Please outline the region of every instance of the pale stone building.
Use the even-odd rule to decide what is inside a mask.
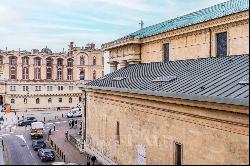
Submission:
[[[110,63],[111,72],[116,70],[118,65],[122,68],[130,64],[147,63],[154,62],[171,61],[202,58],[237,55],[245,54],[249,53],[249,0],[233,0],[189,14],[154,25],[140,30],[115,41],[108,43],[102,45],[102,48],[110,53],[109,63]]]
[[[96,156],[98,160],[104,164],[133,165],[150,165],[161,164],[171,165],[175,164],[194,165],[205,165],[209,164],[216,165],[249,165],[249,77],[249,55],[242,55],[240,56],[235,56],[194,60],[169,62],[170,63],[155,63],[134,65],[116,71],[100,79],[87,83],[82,93],[86,95],[86,122],[85,131],[83,132],[84,146],[85,151],[90,154]]]
[[[231,0],[196,12],[149,27],[112,42],[102,45],[103,49],[110,52],[110,65],[112,73],[82,86],[83,93],[86,105],[83,120],[84,124],[83,137],[85,151],[95,156],[104,164],[130,164],[149,165],[153,164],[180,165],[219,164],[232,165],[249,164],[249,40],[249,4],[248,0]],[[117,70],[118,64],[121,69]]]
[[[0,96],[4,103],[11,104],[11,109],[22,110],[55,110],[58,106],[62,109],[68,109],[76,106],[81,103],[82,95],[78,87],[83,84],[103,76],[104,74],[104,65],[103,52],[99,49],[95,48],[95,44],[89,44],[84,47],[74,47],[71,41],[68,52],[54,53],[47,47],[41,50],[34,49],[30,52],[26,51],[0,51]]]

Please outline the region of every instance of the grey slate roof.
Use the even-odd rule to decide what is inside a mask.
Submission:
[[[118,92],[124,92],[149,95],[174,98],[221,103],[246,106],[249,106],[249,55],[241,55],[236,56],[202,59],[179,61],[164,63],[152,63],[135,65],[131,65],[126,68],[120,69],[104,77],[86,84],[84,88],[108,90]],[[164,77],[170,76],[170,82],[166,82],[156,81],[158,77]]]
[[[207,21],[226,16],[244,11],[249,10],[249,0],[231,0],[226,2],[204,9],[179,17],[151,26],[145,28],[128,35],[121,39],[129,38],[131,37],[134,38],[143,38],[155,35],[184,27],[196,24]]]

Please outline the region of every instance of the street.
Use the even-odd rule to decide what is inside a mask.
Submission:
[[[4,115],[5,120],[4,122],[0,127],[0,140],[4,140],[4,146],[6,146],[7,147],[9,162],[8,164],[13,165],[51,165],[53,162],[41,162],[40,158],[38,157],[37,152],[33,150],[32,145],[32,140],[30,136],[30,126],[24,127],[26,126],[22,127],[16,126],[17,121],[17,117],[22,115],[24,113],[20,112],[15,115],[14,113],[11,113]],[[42,121],[45,116],[47,123],[45,123],[44,136],[44,141],[47,137],[48,133],[51,128],[52,132],[55,124],[56,127],[56,131],[58,131],[58,129],[62,124],[66,124],[68,123],[67,119],[62,119],[62,114],[66,115],[67,112],[30,112],[29,111],[28,116],[32,116],[37,117],[38,121]],[[56,155],[56,159],[54,162],[58,162],[61,161]],[[59,116],[60,114],[60,118],[59,120]],[[55,115],[57,119],[55,119]]]

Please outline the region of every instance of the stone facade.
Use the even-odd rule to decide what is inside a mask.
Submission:
[[[216,36],[218,33],[227,32],[227,51],[226,56],[246,54],[249,54],[249,11],[245,11],[243,12],[237,13],[227,16],[213,20],[208,21],[174,30],[149,37],[146,37],[141,39],[131,38],[125,39],[121,39],[117,41],[108,43],[103,45],[103,49],[110,52],[110,65],[111,71],[117,70],[117,65],[120,64],[120,67],[125,67],[129,64],[145,63],[156,62],[160,62],[164,61],[164,44],[169,43],[169,60],[172,61],[181,60],[202,58],[215,57],[217,56],[217,47]]]
[[[87,118],[85,150],[89,153],[94,155],[105,164],[117,164],[121,165],[126,164],[145,164],[149,165],[154,164],[162,164],[171,165],[176,164],[176,145],[180,145],[181,149],[181,162],[186,165],[213,164],[223,164],[228,165],[249,164],[249,108],[244,106],[240,106],[193,101],[133,94],[113,92],[101,90],[95,90],[87,89],[86,95],[87,99]]]
[[[59,107],[66,109],[77,106],[77,104],[81,103],[82,95],[78,87],[82,84],[86,83],[94,79],[101,78],[104,74],[104,68],[103,53],[100,49],[96,49],[94,44],[90,44],[85,47],[74,47],[72,42],[70,43],[68,52],[54,53],[49,49],[45,48],[40,51],[35,49],[30,52],[26,51],[1,51],[0,56],[0,94],[2,97],[4,103],[9,103],[13,109],[19,110],[32,109],[38,110],[53,109],[53,110]]]

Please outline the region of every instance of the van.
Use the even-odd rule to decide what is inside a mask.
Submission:
[[[44,123],[42,122],[35,122],[31,123],[31,134],[30,132],[31,136],[32,139],[36,139],[43,138],[44,127]]]
[[[69,118],[82,117],[82,108],[74,108],[76,109],[72,109],[67,115],[68,119]]]

